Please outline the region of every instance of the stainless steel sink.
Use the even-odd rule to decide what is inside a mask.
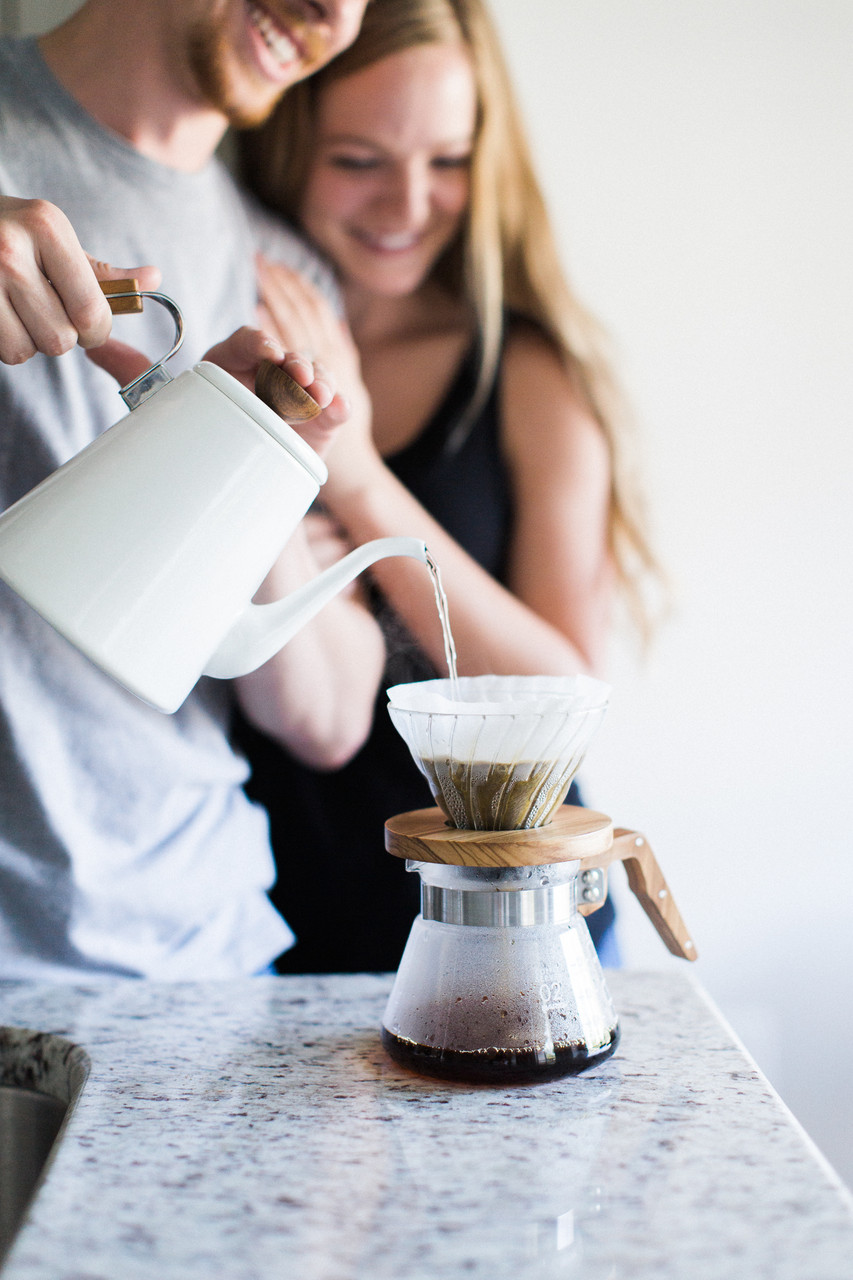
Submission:
[[[32,1090],[0,1085],[0,1258],[5,1253],[16,1233],[67,1111],[67,1105],[54,1097]]]
[[[62,1037],[18,1028],[0,1027],[0,1264],[6,1255],[44,1172],[65,1121],[88,1075],[89,1060],[84,1051]]]

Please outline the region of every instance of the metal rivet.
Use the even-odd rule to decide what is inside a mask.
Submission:
[[[642,846],[644,843],[644,839],[641,837],[637,837],[635,840],[635,846],[638,847]]]
[[[665,899],[668,895],[667,889],[663,888],[658,891],[658,895],[657,895],[659,899]]]
[[[598,890],[593,888],[587,888],[583,890],[583,899],[588,902],[597,900],[599,898],[600,894]]]

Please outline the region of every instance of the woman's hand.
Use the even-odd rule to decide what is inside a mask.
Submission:
[[[350,378],[360,379],[360,359],[346,323],[335,310],[329,301],[309,280],[281,262],[275,262],[258,254],[255,259],[259,297],[258,324],[287,349],[297,349],[335,369],[343,387]]]
[[[372,409],[369,395],[363,382],[359,355],[347,325],[336,313],[326,298],[308,281],[288,267],[258,255],[256,261],[258,285],[261,301],[258,311],[259,324],[270,337],[286,349],[300,351],[334,372],[336,382],[350,407],[346,428],[336,435],[333,448],[326,460],[330,470],[330,479],[324,491],[324,501],[330,503],[340,484],[350,486],[365,482],[363,474],[382,462],[373,446],[371,431]]]
[[[244,326],[223,342],[212,347],[204,358],[220,366],[252,391],[261,361],[268,360],[280,366],[317,401],[324,411],[312,420],[295,424],[293,428],[319,455],[324,456],[330,448],[336,433],[349,418],[351,410],[349,401],[336,390],[336,380],[323,364],[295,351],[285,351],[278,341],[259,329]]]
[[[355,583],[337,594],[267,663],[235,682],[242,708],[256,726],[277,739],[307,765],[321,769],[340,769],[363,744],[372,724],[374,704],[385,663],[385,646],[381,630],[363,601],[361,590]],[[319,572],[348,549],[330,522],[312,514],[299,523],[255,597],[258,605],[280,599],[316,577]]]

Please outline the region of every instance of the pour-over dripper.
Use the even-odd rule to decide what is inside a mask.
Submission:
[[[515,830],[543,826],[563,799],[605,714],[611,687],[593,677],[491,676],[439,679],[394,686],[388,690],[389,715],[428,782],[434,799],[455,827],[473,830]]]
[[[399,814],[386,820],[386,849],[421,877],[421,911],[413,925],[383,1017],[381,1039],[393,1061],[427,1076],[481,1083],[520,1083],[578,1073],[606,1060],[619,1042],[618,1021],[584,917],[607,900],[607,869],[614,860],[624,862],[631,887],[672,953],[694,960],[696,952],[646,839],[633,830],[615,830],[607,815],[560,803],[604,715],[610,689],[591,677],[486,677],[398,685],[389,690],[389,712],[440,806]]]

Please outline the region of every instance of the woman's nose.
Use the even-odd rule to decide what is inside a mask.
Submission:
[[[419,224],[426,220],[430,207],[430,192],[429,175],[423,166],[414,164],[397,166],[391,175],[386,192],[386,202],[400,218],[408,223]]]

